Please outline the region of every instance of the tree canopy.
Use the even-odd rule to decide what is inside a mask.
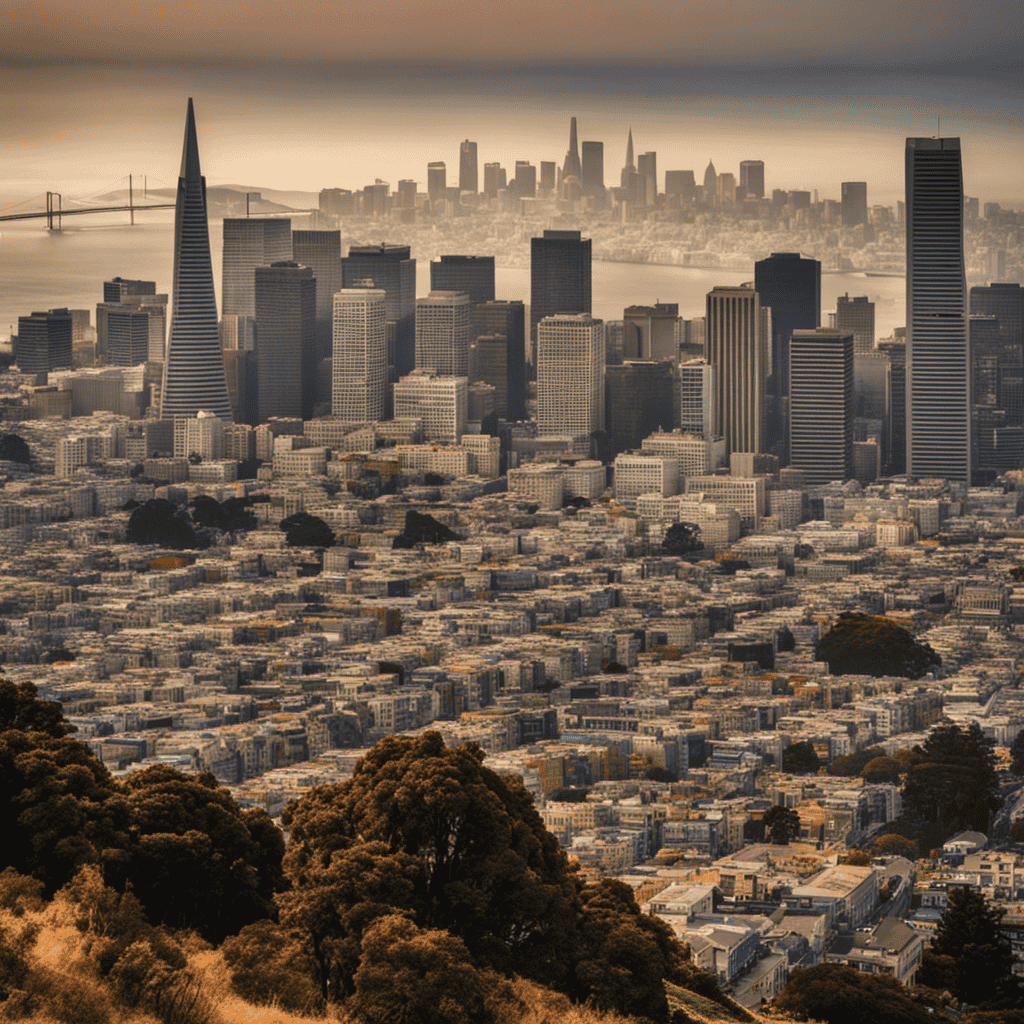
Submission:
[[[0,461],[8,461],[30,466],[32,461],[30,448],[23,438],[16,434],[8,432],[0,435]]]
[[[176,550],[193,549],[198,547],[196,533],[186,511],[166,499],[152,498],[134,510],[129,518],[126,533],[126,540],[131,543],[144,544],[155,544]]]
[[[335,539],[334,534],[330,527],[323,519],[305,512],[299,512],[280,521],[280,529],[285,532],[287,545],[297,547],[330,547],[334,545]]]
[[[917,982],[928,987],[947,989],[962,1001],[975,1005],[990,1002],[1020,1002],[1021,991],[1013,970],[1015,959],[1009,939],[1000,932],[1000,923],[1005,911],[990,905],[983,895],[965,886],[948,890],[947,906],[939,920],[930,950],[926,952]]]
[[[892,976],[861,973],[853,967],[826,963],[806,969],[796,969],[790,973],[786,987],[772,1001],[773,1009],[804,1019],[809,1019],[830,1024],[862,1024],[869,1021],[883,1021],[887,1024],[926,1024],[934,1019],[925,1007],[913,1001],[904,986]]]
[[[951,835],[960,830],[969,829],[987,832],[990,813],[998,810],[1002,803],[991,740],[984,736],[976,722],[965,730],[956,725],[941,726],[933,730],[919,750],[921,761],[909,770],[903,794],[905,812],[908,816],[939,824]]]
[[[399,549],[406,549],[414,547],[419,543],[432,544],[438,544],[463,539],[447,526],[428,514],[422,513],[415,510],[409,510],[406,514],[403,532],[394,538],[393,547]]]
[[[763,817],[767,838],[775,845],[788,845],[790,840],[798,838],[801,826],[799,814],[796,810],[782,805],[775,805],[767,810]]]
[[[820,761],[812,743],[808,741],[802,741],[791,745],[783,750],[783,761],[782,768],[785,773],[802,774],[816,773],[820,766]]]
[[[1010,748],[1011,760],[1010,771],[1015,775],[1024,775],[1024,729],[1015,738]]]
[[[43,700],[37,697],[37,688],[32,682],[24,682],[17,685],[5,679],[0,679],[0,732],[11,729],[26,732],[36,732],[59,738],[77,731],[77,727],[64,721],[61,703]]]
[[[884,616],[875,616],[852,612],[843,612],[832,628],[818,643],[816,660],[826,662],[832,675],[855,674],[877,676],[898,676],[917,679],[941,665],[941,659],[928,644],[916,641],[908,631]]]
[[[662,550],[668,554],[675,555],[682,555],[703,549],[703,543],[700,538],[701,531],[699,525],[686,522],[678,522],[670,525],[665,532],[662,542]]]

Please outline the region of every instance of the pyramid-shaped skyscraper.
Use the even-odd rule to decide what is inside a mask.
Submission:
[[[182,161],[176,200],[172,320],[163,374],[160,417],[194,416],[201,410],[210,410],[227,423],[232,420],[219,333],[208,229],[205,179],[201,175],[192,98],[188,102]]]

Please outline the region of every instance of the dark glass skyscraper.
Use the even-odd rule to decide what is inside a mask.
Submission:
[[[342,257],[343,288],[367,288],[383,289],[387,295],[386,311],[388,321],[394,323],[394,348],[388,354],[388,363],[393,369],[392,379],[411,373],[415,365],[415,287],[416,261],[410,258],[410,246],[382,244],[378,246],[350,246],[348,257]]]
[[[963,192],[960,142],[959,138],[907,138],[905,151],[906,189],[907,473],[919,477],[942,477],[969,484],[971,463],[970,432],[969,358],[966,285],[963,252]]]
[[[584,197],[603,198],[605,190],[604,179],[603,142],[597,141],[583,141],[582,146],[582,187]]]
[[[466,139],[460,146],[460,160],[459,187],[460,191],[466,191],[476,193],[478,189],[478,182],[477,143]]]
[[[282,261],[267,267],[257,267],[255,271],[255,295],[257,326],[256,346],[258,382],[258,411],[260,423],[272,417],[311,418],[316,390],[315,328],[316,316],[316,282],[311,269],[290,261]]]
[[[847,227],[855,226],[867,223],[867,186],[865,182],[842,182],[841,190],[842,224]]]
[[[431,291],[453,291],[466,293],[473,304],[494,300],[495,294],[495,260],[493,256],[455,255],[441,255],[438,261],[432,261],[430,265]]]
[[[543,318],[560,314],[591,313],[591,239],[582,239],[579,231],[545,230],[543,236],[531,239],[531,338],[536,339],[536,326]]]
[[[210,252],[206,204],[206,186],[200,168],[192,98],[188,102],[182,161],[176,199],[172,318],[161,390],[161,418],[194,417],[202,409],[212,411],[226,423],[232,420],[220,340]]]

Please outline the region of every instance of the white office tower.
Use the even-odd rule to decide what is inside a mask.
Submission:
[[[431,291],[427,296],[416,299],[415,326],[415,367],[441,376],[468,377],[470,348],[470,301],[467,293],[448,291]]]
[[[685,433],[711,438],[718,434],[715,421],[716,401],[715,403],[714,368],[703,359],[694,359],[681,364],[679,370],[680,404],[680,429]]]
[[[442,377],[425,371],[417,370],[398,381],[394,386],[394,419],[421,419],[423,426],[424,436],[430,440],[458,443],[464,431],[468,414],[468,383],[466,377]]]
[[[911,476],[946,478],[969,485],[971,461],[970,377],[965,276],[963,253],[963,192],[960,143],[959,138],[907,138],[906,151],[906,471]]]
[[[208,410],[200,410],[195,417],[174,417],[174,456],[185,457],[195,454],[206,460],[223,458],[223,432],[224,422],[212,412]]]
[[[727,451],[765,452],[765,393],[768,370],[768,337],[757,290],[744,287],[716,287],[707,296],[706,336],[705,347],[707,360],[715,369],[715,418],[726,441]]]
[[[350,288],[337,291],[333,299],[332,416],[347,422],[379,421],[384,418],[387,362],[386,327],[386,292],[382,289]]]
[[[605,335],[603,321],[582,313],[556,315],[544,318],[538,323],[537,400],[537,423],[539,436],[570,436],[573,440],[573,449],[577,454],[590,455],[591,435],[604,426]]]

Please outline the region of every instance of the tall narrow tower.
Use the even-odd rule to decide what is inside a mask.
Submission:
[[[225,422],[233,422],[219,335],[207,220],[205,179],[201,175],[192,98],[188,99],[182,162],[176,200],[172,317],[161,391],[161,418],[194,417],[202,409],[209,410]]]
[[[569,145],[564,162],[562,174],[563,179],[572,176],[582,180],[582,174],[578,143],[576,118],[572,116],[571,121]]]
[[[942,477],[965,483],[970,482],[970,384],[965,273],[963,254],[963,193],[960,142],[958,138],[907,138],[906,143],[906,354],[907,398],[906,429],[907,473],[915,476]]]

